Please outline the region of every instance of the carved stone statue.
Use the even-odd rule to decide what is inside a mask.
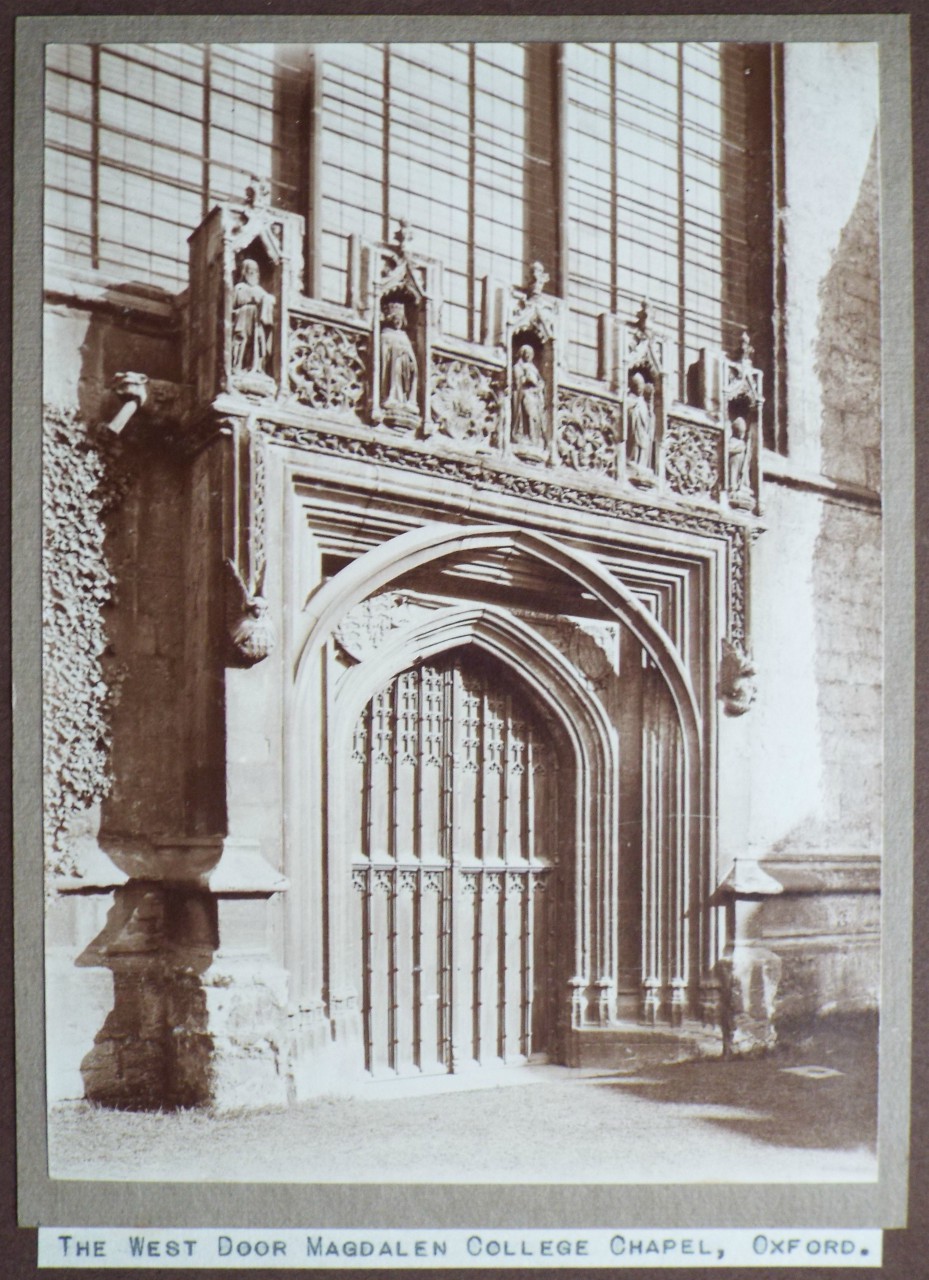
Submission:
[[[406,311],[402,301],[388,301],[384,307],[381,326],[380,345],[380,380],[381,384],[380,403],[388,419],[393,416],[402,420],[418,416],[417,388],[418,376],[416,356],[406,328]]]
[[[637,371],[631,376],[628,409],[629,449],[628,458],[634,469],[650,471],[654,470],[653,450],[655,430],[654,389],[641,372]]]
[[[233,288],[232,374],[253,373],[269,376],[268,364],[272,346],[275,298],[260,285],[258,264],[252,259],[245,259],[242,263],[240,279]]]
[[[535,362],[535,354],[531,345],[523,344],[513,367],[513,408],[511,438],[513,443],[540,449],[544,448],[544,388],[542,376]]]
[[[730,504],[737,506],[751,505],[753,500],[751,492],[749,476],[750,444],[748,437],[746,419],[739,415],[731,422],[731,432],[728,451],[728,485]]]

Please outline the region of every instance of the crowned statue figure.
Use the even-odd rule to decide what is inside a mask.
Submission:
[[[418,415],[418,403],[417,399],[418,377],[416,355],[406,328],[406,309],[404,303],[398,299],[385,302],[382,316],[380,336],[380,404],[389,420],[391,415],[403,419]]]

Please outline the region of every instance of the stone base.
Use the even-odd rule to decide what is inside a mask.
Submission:
[[[210,1029],[211,1051],[209,1062],[202,1064],[201,1072],[207,1083],[210,1106],[217,1112],[259,1107],[287,1105],[291,1097],[287,1048],[287,975],[283,970],[250,957],[235,958],[217,957],[202,979],[207,1020]]]
[[[722,958],[717,967],[720,982],[723,1049],[725,1056],[757,1054],[772,1050],[777,1042],[775,1023],[775,1004],[782,967],[780,957],[765,947],[738,944]]]
[[[655,488],[657,484],[657,476],[651,471],[639,467],[631,462],[627,462],[627,473],[629,482],[634,486],[643,490],[649,490]]]
[[[81,1067],[86,1099],[115,1108],[140,1110],[203,1105],[210,1100],[209,1066],[212,1052],[212,1038],[207,1034],[206,1005],[197,977],[190,973],[168,973],[159,957],[136,962],[124,961],[113,972],[114,1004]]]
[[[700,1057],[719,1057],[722,1053],[722,1038],[719,1031],[696,1024],[684,1024],[679,1027],[650,1027],[639,1023],[629,1022],[607,1027],[573,1030],[566,1035],[564,1065],[575,1067],[633,1070]]]

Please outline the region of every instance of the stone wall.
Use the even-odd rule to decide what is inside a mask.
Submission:
[[[777,1007],[784,1017],[877,1003],[879,987],[878,903],[881,838],[882,632],[880,250],[879,240],[876,47],[846,44],[830,46],[789,45],[785,51],[787,457],[766,456],[765,531],[753,549],[752,640],[759,681],[759,696],[744,724],[722,726],[722,776],[742,781],[721,833],[723,861],[743,853],[761,861],[786,888],[752,913],[750,929],[758,944],[771,946],[784,960]],[[841,148],[830,121],[843,119]]]

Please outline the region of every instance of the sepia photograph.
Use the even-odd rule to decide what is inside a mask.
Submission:
[[[886,826],[887,494],[907,511],[907,412],[890,416],[881,239],[889,188],[879,39],[540,39],[361,39],[322,27],[320,41],[43,39],[42,672],[45,1077],[49,1179],[81,1182],[539,1185],[876,1184],[879,1093],[892,1054],[899,1107],[906,1108],[906,1015],[880,1037],[888,971],[907,981],[909,931],[888,961],[887,859],[898,905],[906,901],[909,849]]]

